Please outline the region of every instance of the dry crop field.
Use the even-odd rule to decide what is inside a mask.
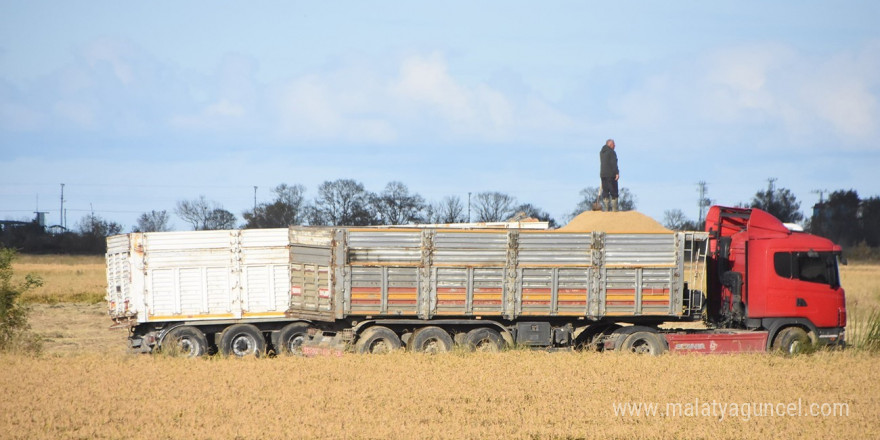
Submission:
[[[35,302],[31,320],[34,329],[46,339],[43,355],[0,354],[0,438],[561,438],[880,438],[880,375],[877,368],[880,355],[851,350],[790,357],[761,354],[741,355],[640,357],[614,354],[513,351],[501,353],[452,353],[434,356],[400,353],[384,356],[346,355],[340,358],[186,359],[126,354],[124,332],[110,330],[103,304],[71,303],[84,294],[87,299],[103,293],[103,266],[100,258],[58,258],[55,263],[24,255],[15,266],[19,276],[28,271],[44,275],[46,286],[28,297]],[[843,284],[847,289],[851,320],[880,304],[880,266],[852,264],[842,269]],[[656,415],[631,414],[621,404],[656,404]]]

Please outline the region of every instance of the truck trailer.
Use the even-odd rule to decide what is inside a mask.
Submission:
[[[108,285],[107,298],[114,326],[129,328],[131,349],[147,352],[166,348],[190,357],[216,352],[234,356],[259,356],[264,354],[381,353],[403,348],[418,352],[443,352],[458,346],[473,350],[498,350],[515,345],[551,350],[584,349],[660,354],[666,351],[712,353],[777,350],[796,353],[812,345],[844,345],[847,310],[838,272],[842,249],[825,238],[793,230],[762,210],[713,206],[707,216],[704,232],[591,231],[430,227],[305,227],[220,231],[136,233],[108,237],[107,266]]]

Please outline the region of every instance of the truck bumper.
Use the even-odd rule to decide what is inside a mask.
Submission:
[[[817,345],[834,346],[845,347],[845,327],[836,327],[834,328],[821,328],[817,329]]]
[[[138,336],[133,335],[129,337],[130,351],[136,353],[150,353],[155,345],[157,336],[155,332],[150,332],[144,335]]]

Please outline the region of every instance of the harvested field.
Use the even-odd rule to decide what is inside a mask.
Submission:
[[[660,233],[668,233],[672,232],[650,217],[636,211],[605,212],[599,211],[585,211],[574,218],[566,225],[557,230],[567,232],[583,232],[600,231],[616,233],[631,232]]]
[[[185,360],[164,357],[88,355],[38,358],[0,356],[0,385],[7,391],[0,399],[0,422],[5,438],[390,438],[713,438],[862,438],[880,435],[880,387],[876,380],[877,356],[860,353],[826,353],[790,358],[768,355],[642,357],[588,353],[509,352],[496,354],[451,354],[431,356],[397,353],[385,356],[347,355],[341,358],[282,358],[258,360],[210,359]],[[615,413],[615,404],[660,404],[656,416]],[[729,405],[766,404],[783,409],[777,416],[764,409],[730,412]],[[838,403],[837,415],[812,416],[810,408],[829,408]],[[712,412],[711,407],[724,404],[728,410]],[[696,403],[696,413],[685,410]]]
[[[59,303],[57,304],[35,304],[31,306],[30,323],[32,327],[43,339],[43,348],[46,353],[52,355],[70,355],[86,353],[109,355],[126,355],[128,343],[128,332],[124,329],[109,330],[111,323],[108,317],[106,304]]]
[[[611,354],[514,351],[501,353],[453,353],[431,356],[397,353],[386,356],[345,355],[340,358],[284,358],[241,360],[216,357],[190,360],[125,353],[125,332],[111,331],[103,304],[34,304],[31,324],[47,341],[43,356],[0,355],[0,384],[6,392],[0,398],[0,437],[17,439],[48,438],[555,438],[868,438],[880,436],[880,385],[876,368],[880,355],[849,350],[791,357],[762,354],[742,355],[641,357]],[[852,264],[841,269],[849,304],[866,309],[880,304],[880,266]],[[655,416],[616,413],[624,404],[657,404]],[[829,411],[829,415],[810,415],[811,408]]]
[[[28,272],[38,275],[42,278],[44,285],[25,294],[22,299],[27,302],[52,304],[62,302],[78,302],[95,303],[102,302],[105,295],[106,284],[105,261],[103,256],[38,255],[18,255],[13,265],[17,279],[21,280]]]

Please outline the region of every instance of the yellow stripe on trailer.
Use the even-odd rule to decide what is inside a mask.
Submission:
[[[193,319],[228,319],[235,318],[235,315],[231,313],[225,313],[221,314],[208,314],[186,315],[179,314],[177,315],[158,315],[150,316],[146,319],[149,321],[163,321],[170,320]]]

